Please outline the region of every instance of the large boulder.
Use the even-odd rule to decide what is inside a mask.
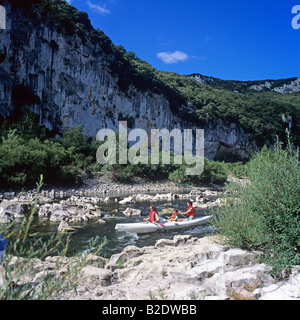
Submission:
[[[19,218],[23,218],[30,210],[28,209],[30,209],[28,205],[21,202],[17,202],[10,200],[12,201],[3,201],[0,205],[0,222],[3,223],[11,223],[14,219]]]
[[[124,212],[123,210],[123,214],[128,217],[139,216],[141,216],[141,212],[142,214],[141,210],[129,208],[127,208]]]

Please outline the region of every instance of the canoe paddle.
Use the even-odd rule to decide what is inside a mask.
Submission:
[[[156,222],[152,222],[146,219],[143,221],[148,221],[150,223],[161,226],[165,228],[168,228],[166,226],[160,223]]]
[[[179,214],[185,218],[186,218],[186,216],[179,212]]]
[[[153,223],[163,227],[166,228],[168,228],[166,226],[162,224],[157,222],[156,224],[155,222]]]

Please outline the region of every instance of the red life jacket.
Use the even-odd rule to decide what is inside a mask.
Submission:
[[[151,211],[149,214],[149,221],[151,222],[155,222],[156,220],[155,215],[158,213],[155,211]]]
[[[195,207],[191,206],[189,206],[187,211],[188,211],[192,208],[193,209],[192,212],[187,214],[188,217],[195,217],[196,213]]]

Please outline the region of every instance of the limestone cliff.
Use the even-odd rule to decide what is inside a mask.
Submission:
[[[271,91],[283,94],[300,92],[300,78],[294,78],[274,80],[249,81],[244,81],[224,80],[212,77],[205,76],[200,74],[193,74],[189,76],[193,78],[198,82],[206,85],[210,85],[216,87],[222,88],[236,92],[243,91],[260,91],[264,90],[267,91]]]
[[[14,117],[18,118],[28,109],[39,115],[40,122],[50,130],[59,133],[70,127],[80,126],[84,129],[86,137],[95,137],[98,131],[103,128],[117,129],[119,120],[128,120],[129,127],[146,129],[155,128],[166,128],[170,130],[177,128],[195,128],[197,123],[188,123],[181,116],[190,112],[191,105],[181,105],[178,112],[174,112],[166,95],[148,90],[140,90],[132,84],[125,90],[120,88],[117,75],[112,72],[111,64],[115,58],[114,52],[107,53],[100,44],[95,44],[89,36],[81,37],[78,33],[66,34],[59,23],[54,21],[50,15],[45,16],[36,9],[33,14],[24,14],[24,10],[12,5],[7,1],[3,1],[7,11],[6,30],[1,30],[0,35],[0,118]],[[205,126],[205,154],[211,159],[225,159],[229,158],[246,159],[250,157],[253,151],[258,150],[254,139],[236,124],[225,124],[220,120]]]

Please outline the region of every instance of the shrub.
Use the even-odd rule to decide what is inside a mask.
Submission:
[[[230,198],[227,199],[226,204],[214,212],[215,221],[214,222],[225,242],[230,245],[248,249],[259,249],[264,251],[264,260],[273,266],[273,274],[278,276],[283,268],[288,269],[293,265],[300,263],[300,201],[300,171],[297,152],[293,151],[291,146],[287,149],[283,149],[282,143],[278,142],[275,146],[274,150],[269,150],[265,147],[260,154],[255,155],[248,165],[248,176],[249,182],[241,184],[232,184],[227,186],[226,193]]]
[[[230,174],[236,177],[237,178],[242,178],[247,177],[248,167],[248,163],[243,164],[242,162],[227,163],[223,162],[223,164],[228,174]]]
[[[132,181],[138,177],[150,181],[157,181],[167,179],[172,169],[172,165],[157,164],[154,165],[149,163],[149,164],[145,165],[145,164],[141,165],[141,164],[136,165],[132,164],[124,165],[116,164],[110,167],[110,171],[112,171],[112,176],[113,180],[121,182],[125,182]],[[149,161],[150,162],[150,158]]]
[[[216,183],[222,183],[226,182],[228,176],[223,164],[219,162],[215,162],[207,159],[205,159],[204,164],[204,170],[203,174],[199,177],[201,181],[205,182]]]
[[[222,163],[211,161],[204,157],[204,172],[200,175],[192,176],[188,176],[184,173],[187,167],[186,164],[181,165],[180,167],[173,171],[169,175],[169,179],[176,182],[183,183],[191,183],[195,184],[206,183],[222,183],[226,182],[228,176],[224,166]]]
[[[68,129],[64,132],[63,139],[63,146],[66,148],[74,147],[74,151],[77,152],[81,152],[84,148],[84,136],[82,127],[78,126],[79,127],[76,127]]]
[[[24,137],[15,134],[15,130],[10,132],[0,145],[0,183],[3,185],[15,186],[16,185],[21,186],[34,184],[41,172],[49,182],[68,182],[73,183],[79,182],[80,178],[80,167],[76,166],[75,158],[73,148],[65,149],[60,143],[47,140],[42,143],[38,138],[26,140]]]

